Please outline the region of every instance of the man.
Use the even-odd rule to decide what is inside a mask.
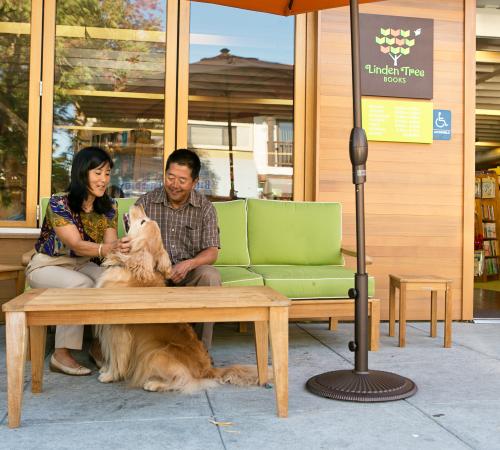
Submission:
[[[171,285],[180,286],[221,286],[220,274],[212,264],[216,261],[220,244],[216,211],[211,202],[194,190],[198,181],[201,164],[199,157],[195,152],[185,149],[177,149],[167,159],[164,185],[142,196],[137,200],[136,204],[143,206],[147,216],[156,221],[160,227],[162,234],[163,242],[172,262]],[[208,323],[203,326],[202,340],[206,347],[210,349],[213,327],[213,323]]]

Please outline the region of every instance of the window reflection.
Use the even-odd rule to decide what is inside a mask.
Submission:
[[[200,175],[199,190],[215,198],[240,198],[253,197],[283,199],[292,199],[293,153],[294,30],[294,19],[193,2],[191,8],[188,131],[188,145],[197,151],[203,161],[204,169]]]
[[[29,89],[30,53],[30,20],[31,2],[27,0],[5,0],[0,3],[0,79],[0,220],[24,221],[26,217],[27,157]]]
[[[52,192],[63,191],[67,186],[73,153],[88,145],[98,145],[109,151],[115,162],[111,182],[111,194],[117,197],[137,196],[161,184],[163,175],[163,153],[166,19],[166,0],[139,0],[126,0],[111,2],[101,2],[97,0],[59,0],[57,4],[56,27],[56,56],[55,60]]]

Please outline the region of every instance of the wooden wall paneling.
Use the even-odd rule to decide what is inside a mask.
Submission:
[[[383,2],[359,6],[362,13],[387,14],[434,19],[434,109],[452,109],[453,125],[453,140],[422,144],[376,142],[370,141],[365,192],[367,254],[374,258],[374,264],[368,267],[368,272],[376,278],[376,296],[382,300],[382,317],[387,320],[388,273],[402,273],[419,275],[432,274],[453,279],[454,319],[462,319],[462,295],[464,276],[462,260],[465,251],[464,192],[464,120],[468,120],[464,113],[464,63],[464,15],[463,0],[446,0],[442,2],[389,0]],[[319,14],[318,91],[318,182],[317,201],[339,201],[343,203],[343,227],[344,245],[351,247],[355,245],[355,201],[348,150],[349,133],[352,126],[351,70],[348,8],[340,8]],[[427,296],[416,293],[409,297],[408,316],[409,320],[428,319],[430,305]],[[444,313],[440,302],[438,313],[441,318]],[[350,268],[355,268],[355,260],[348,261]]]

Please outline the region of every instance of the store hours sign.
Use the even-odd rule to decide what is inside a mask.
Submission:
[[[433,95],[433,20],[426,19],[379,15],[360,14],[360,25],[361,87],[362,95],[431,99]]]

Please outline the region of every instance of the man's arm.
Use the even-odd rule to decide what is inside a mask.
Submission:
[[[217,259],[218,255],[218,247],[208,247],[197,254],[194,258],[182,261],[178,263],[172,267],[171,275],[171,279],[174,283],[178,283],[182,281],[187,275],[190,271],[202,265],[210,265],[214,263]]]

